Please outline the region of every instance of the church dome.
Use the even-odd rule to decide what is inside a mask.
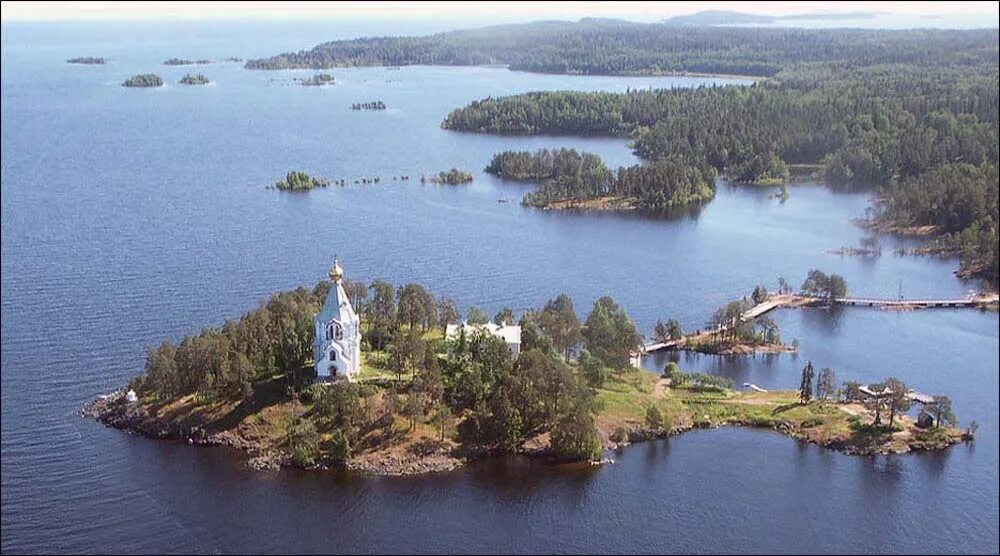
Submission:
[[[343,276],[343,271],[336,257],[335,258],[333,266],[330,271],[329,276],[334,283],[338,283],[342,280]]]

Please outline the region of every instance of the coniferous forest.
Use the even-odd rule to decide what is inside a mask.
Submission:
[[[477,101],[448,115],[442,124],[446,129],[503,134],[601,135],[631,137],[636,154],[653,164],[621,169],[611,178],[602,170],[575,184],[564,175],[536,177],[543,186],[524,200],[528,204],[544,204],[569,197],[581,200],[629,189],[638,206],[655,207],[700,202],[712,197],[702,186],[707,165],[735,183],[781,184],[788,180],[789,165],[812,165],[817,177],[834,188],[875,190],[879,197],[873,222],[886,229],[928,228],[937,235],[936,251],[962,255],[962,273],[998,280],[998,224],[998,31],[748,28],[646,24],[586,18],[578,22],[544,22],[441,33],[423,37],[389,37],[328,42],[309,50],[246,63],[250,69],[321,68],[338,66],[431,64],[444,65],[505,64],[512,70],[575,74],[660,74],[684,72],[736,74],[763,78],[750,85],[617,93],[539,92]],[[508,169],[499,174],[514,178],[518,171]]]

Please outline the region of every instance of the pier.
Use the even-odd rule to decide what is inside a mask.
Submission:
[[[857,297],[828,298],[795,294],[773,294],[740,315],[740,322],[747,322],[778,308],[789,307],[834,306],[869,307],[890,310],[910,310],[940,308],[971,308],[1000,303],[1000,294],[972,295],[964,298],[942,299],[896,299]],[[722,325],[692,334],[685,335],[680,338],[646,344],[640,348],[638,356],[662,350],[673,349],[691,340],[721,333],[733,325]]]

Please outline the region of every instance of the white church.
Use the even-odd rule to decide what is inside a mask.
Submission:
[[[329,274],[332,285],[322,308],[315,318],[315,336],[314,353],[315,369],[319,380],[346,379],[350,380],[358,374],[361,364],[361,338],[360,321],[343,287],[343,272],[336,258]]]

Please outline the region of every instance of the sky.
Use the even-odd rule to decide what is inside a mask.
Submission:
[[[559,2],[442,2],[438,1],[410,2],[313,2],[291,1],[176,2],[172,1],[148,2],[123,1],[73,2],[29,2],[5,0],[0,6],[0,18],[4,21],[138,20],[279,19],[331,18],[379,19],[434,18],[505,21],[530,21],[542,19],[577,19],[581,17],[610,17],[641,21],[656,21],[667,17],[707,10],[727,10],[770,15],[781,15],[822,12],[881,12],[884,20],[890,16],[922,26],[997,26],[999,2],[759,2],[724,2],[716,1],[694,2],[577,1]]]

